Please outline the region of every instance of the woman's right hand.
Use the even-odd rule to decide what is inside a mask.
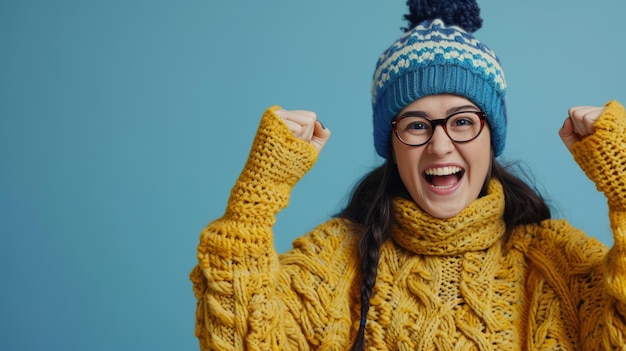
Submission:
[[[280,109],[275,111],[276,115],[280,117],[286,124],[294,136],[313,145],[319,154],[330,137],[330,130],[325,127],[321,122],[317,120],[317,116],[315,112],[304,110],[288,110]]]

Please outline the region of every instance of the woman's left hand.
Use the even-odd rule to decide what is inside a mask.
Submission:
[[[562,128],[559,131],[559,135],[569,151],[574,143],[581,140],[585,137],[592,134],[594,130],[593,124],[602,113],[605,107],[587,106],[577,106],[575,107],[571,107],[568,111],[568,117],[565,121]]]

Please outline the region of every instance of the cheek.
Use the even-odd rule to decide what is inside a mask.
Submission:
[[[407,189],[411,189],[413,187],[418,186],[421,175],[419,171],[419,162],[422,153],[420,148],[409,147],[403,144],[399,145],[394,145],[394,161],[398,170],[398,172],[403,183]]]
[[[424,149],[424,147],[419,147],[409,146],[401,142],[394,134],[392,137],[392,144],[391,142],[392,149],[393,159],[395,163],[400,164],[417,164],[420,159]]]
[[[405,169],[410,167],[409,166],[413,161],[414,158],[412,150],[405,145],[396,140],[392,143],[393,157],[393,161],[397,166],[399,170]]]
[[[483,131],[477,140],[477,142],[471,152],[475,158],[474,161],[481,165],[481,168],[489,168],[492,159],[493,151],[491,144],[490,131],[486,126]]]
[[[482,182],[487,178],[490,172],[493,152],[491,145],[489,141],[485,142],[483,141],[475,148],[468,153],[468,160],[470,163],[473,175],[474,175],[475,181]]]

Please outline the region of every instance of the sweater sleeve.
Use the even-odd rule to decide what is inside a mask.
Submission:
[[[276,296],[279,273],[279,260],[273,244],[272,227],[280,210],[287,206],[292,188],[313,165],[317,157],[317,152],[313,146],[294,137],[285,124],[274,112],[280,107],[274,106],[266,111],[261,120],[247,161],[231,192],[224,215],[211,223],[201,232],[197,253],[198,263],[190,274],[197,303],[195,332],[202,350],[289,350],[287,333],[295,333],[293,326],[284,326],[292,318],[286,315],[287,308]]]
[[[614,244],[605,257],[602,265],[603,289],[607,300],[604,305],[603,320],[598,322],[596,326],[603,325],[602,344],[606,349],[626,344],[626,112],[620,103],[612,101],[607,104],[603,113],[594,124],[595,132],[574,145],[571,150],[574,158],[589,178],[595,183],[598,190],[605,194],[608,202],[610,224],[614,235]]]

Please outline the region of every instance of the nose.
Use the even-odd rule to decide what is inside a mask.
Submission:
[[[442,156],[447,154],[451,152],[454,148],[454,143],[448,136],[442,126],[435,126],[432,137],[431,138],[427,145],[427,149],[430,154],[437,156]]]

